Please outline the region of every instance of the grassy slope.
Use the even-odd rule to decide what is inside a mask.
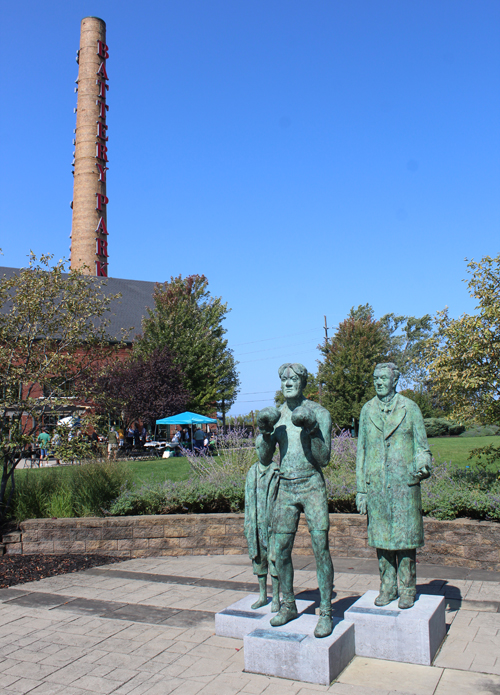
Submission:
[[[496,436],[485,436],[481,437],[454,437],[432,438],[428,440],[433,457],[437,460],[443,460],[450,461],[463,469],[466,466],[474,466],[474,461],[467,460],[469,453],[472,449],[485,446],[491,444],[500,445],[500,437]]]

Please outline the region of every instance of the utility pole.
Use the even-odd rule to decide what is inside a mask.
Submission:
[[[321,406],[322,402],[322,387],[320,379],[320,374],[318,369],[318,397],[319,403]],[[324,316],[324,320],[325,340],[325,346],[326,346],[328,339],[328,333],[327,318],[325,314]]]

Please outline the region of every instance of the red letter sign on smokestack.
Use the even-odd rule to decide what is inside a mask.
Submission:
[[[71,257],[71,268],[81,268],[85,273],[104,277],[108,275],[107,207],[108,201],[106,194],[106,174],[108,167],[108,140],[106,120],[108,109],[106,98],[109,87],[106,61],[109,56],[108,47],[106,43],[106,26],[104,21],[95,17],[85,17],[81,23],[80,49],[78,53],[79,70],[78,79],[77,121],[75,142],[73,211]]]

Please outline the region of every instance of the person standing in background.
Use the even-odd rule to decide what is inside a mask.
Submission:
[[[40,447],[40,461],[46,460],[48,456],[48,448],[50,441],[50,436],[47,432],[45,428],[42,428],[42,432],[37,436],[37,441]]]

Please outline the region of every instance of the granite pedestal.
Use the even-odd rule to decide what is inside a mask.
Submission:
[[[345,669],[354,656],[354,624],[334,619],[334,630],[329,637],[319,639],[314,637],[314,629],[319,618],[315,615],[304,614],[283,626],[259,628],[248,634],[244,639],[245,671],[323,685],[328,685]]]
[[[271,612],[271,600],[269,597],[267,605],[257,609],[252,609],[251,605],[256,602],[258,598],[258,594],[250,594],[215,615],[215,635],[240,639],[257,628],[268,628],[270,619],[276,614]],[[299,615],[306,613],[310,613],[314,614],[314,601],[296,600],[297,608]]]
[[[383,607],[375,607],[374,600],[379,593],[375,591],[368,591],[345,612],[344,621],[354,624],[355,630],[356,655],[408,663],[430,665],[446,634],[445,607],[445,600],[442,596],[419,594],[412,609],[399,609],[397,600]]]

